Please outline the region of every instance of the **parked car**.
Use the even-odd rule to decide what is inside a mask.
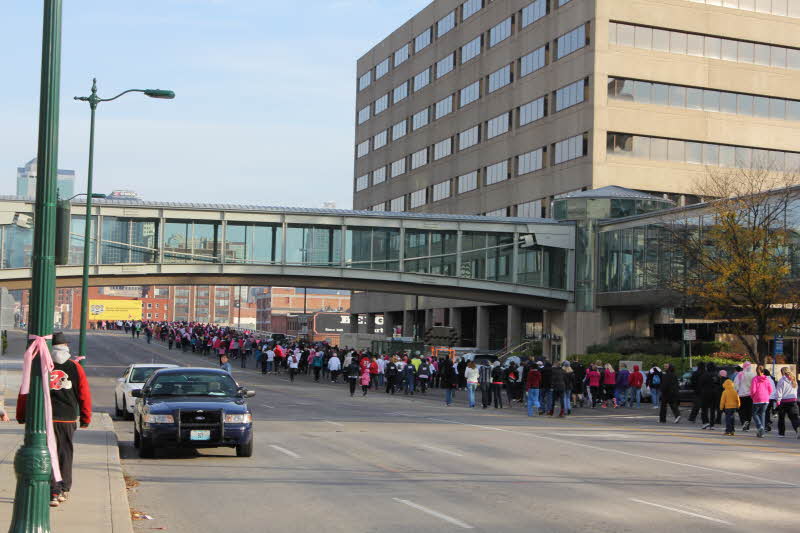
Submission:
[[[157,370],[167,368],[175,368],[179,365],[167,364],[131,364],[125,371],[121,377],[117,379],[117,384],[115,388],[115,413],[118,418],[132,418],[135,399],[132,395],[132,391],[141,389],[144,384]]]
[[[205,368],[175,368],[158,371],[147,381],[142,389],[132,392],[137,399],[134,410],[134,446],[138,448],[140,457],[152,457],[157,449],[171,447],[198,448],[228,447],[235,448],[238,457],[251,457],[253,449],[252,415],[245,400],[256,393],[238,385],[228,372],[219,369]]]
[[[693,369],[684,373],[679,379],[679,401],[682,403],[693,403],[695,396],[694,388],[691,379],[692,375],[696,368],[695,366]],[[716,372],[722,370],[726,370],[728,376],[732,376],[736,370],[736,365],[724,365],[726,366],[716,367]]]

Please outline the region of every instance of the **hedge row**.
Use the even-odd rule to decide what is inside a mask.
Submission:
[[[643,370],[648,370],[656,365],[663,370],[667,364],[672,364],[682,372],[689,370],[689,359],[664,355],[640,354],[600,353],[594,353],[592,354],[577,354],[569,356],[569,360],[573,361],[577,360],[585,364],[589,364],[599,360],[604,364],[608,363],[618,370],[620,361],[641,361],[643,366]],[[713,363],[717,366],[741,365],[741,361],[712,356],[698,356],[692,358],[692,362],[696,364],[700,362],[707,363]]]

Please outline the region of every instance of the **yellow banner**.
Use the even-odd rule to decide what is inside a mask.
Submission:
[[[98,300],[90,299],[89,304],[89,320],[142,320],[142,305],[141,301],[135,300]]]

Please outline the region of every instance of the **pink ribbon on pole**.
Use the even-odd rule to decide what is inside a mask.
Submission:
[[[36,355],[40,356],[43,399],[45,415],[47,445],[51,461],[53,475],[56,482],[62,481],[57,453],[57,448],[53,426],[52,407],[50,395],[50,373],[55,367],[47,343],[47,339],[51,339],[53,335],[43,336],[29,335],[29,340],[33,340],[23,356],[23,370],[20,394],[29,394],[33,361]]]

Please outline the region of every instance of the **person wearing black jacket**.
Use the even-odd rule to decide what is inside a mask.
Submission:
[[[542,379],[541,389],[544,395],[543,401],[541,403],[540,414],[544,414],[546,412],[552,412],[553,408],[552,376],[552,364],[548,361],[544,361],[544,367],[541,369]]]
[[[484,409],[490,406],[492,402],[492,367],[486,364],[482,364],[479,369],[479,383],[482,395],[482,405]]]
[[[420,391],[423,395],[426,394],[428,384],[431,374],[432,369],[430,364],[427,359],[423,359],[417,371],[416,376]]]
[[[504,381],[504,372],[499,361],[494,361],[491,373],[492,384],[491,391],[494,402],[494,407],[502,409],[503,408],[502,393],[502,389]]]
[[[456,368],[458,372],[458,390],[465,390],[467,386],[466,373],[467,361],[463,359],[457,364]]]
[[[385,392],[394,395],[395,391],[398,373],[396,362],[396,357],[392,357],[386,364],[385,367],[384,372],[386,380],[386,388]]]
[[[453,403],[453,395],[454,391],[458,386],[458,376],[456,373],[456,368],[451,359],[447,358],[440,367],[441,381],[441,387],[445,389],[446,396],[445,397],[446,405],[449,406]]]
[[[667,364],[661,378],[661,402],[659,418],[659,423],[665,423],[668,404],[675,418],[674,422],[679,424],[681,417],[679,407],[679,386],[677,377],[675,373],[675,368],[672,364]]]
[[[699,376],[698,385],[701,407],[701,420],[703,424],[702,429],[713,429],[718,416],[719,406],[719,395],[722,391],[722,388],[715,364],[709,362],[703,373]]]
[[[566,386],[563,368],[559,365],[553,365],[551,368],[551,384],[550,382],[552,401],[548,414],[549,416],[553,416],[556,405],[558,405],[560,410],[559,417],[564,417],[565,413],[564,405],[564,395],[566,391]]]
[[[345,370],[346,376],[349,383],[350,396],[353,397],[357,385],[360,378],[360,367],[357,361],[353,358],[349,366]]]
[[[694,392],[693,405],[690,414],[688,418],[689,422],[695,422],[700,410],[702,402],[701,380],[705,372],[705,363],[699,362],[690,379],[690,383]]]

